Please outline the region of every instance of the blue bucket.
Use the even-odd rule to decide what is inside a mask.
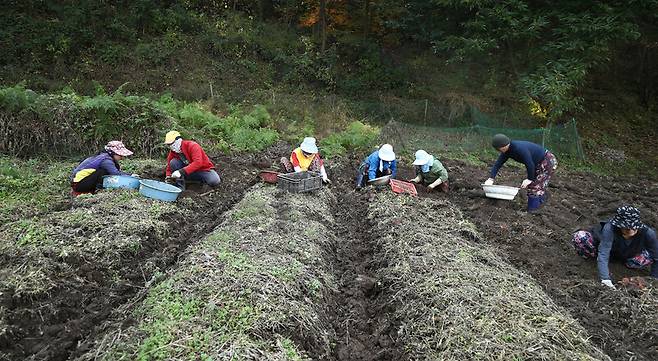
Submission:
[[[140,185],[140,180],[135,177],[124,175],[109,175],[103,177],[103,188],[108,189],[138,189]]]
[[[177,187],[163,182],[152,180],[141,180],[139,189],[139,193],[146,197],[158,200],[166,201],[171,202],[175,201],[179,195],[183,191]]]

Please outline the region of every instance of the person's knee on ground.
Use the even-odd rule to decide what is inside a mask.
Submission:
[[[221,182],[221,179],[219,175],[215,170],[211,170],[207,176],[205,177],[204,182],[205,183],[214,188],[219,186]]]
[[[442,192],[447,193],[449,192],[449,182],[447,181],[443,181],[439,186],[439,188]]]
[[[597,256],[597,249],[591,232],[584,230],[580,230],[575,232],[572,236],[571,242],[577,254],[581,257],[585,259],[595,259]]]

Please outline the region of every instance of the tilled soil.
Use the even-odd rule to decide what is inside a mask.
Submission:
[[[340,361],[357,360],[392,360],[399,359],[402,353],[390,335],[397,331],[389,317],[388,303],[379,297],[380,293],[376,272],[380,266],[373,260],[373,256],[378,250],[375,238],[371,233],[371,226],[367,218],[368,202],[374,195],[372,190],[354,192],[349,166],[338,172],[342,177],[334,179],[334,191],[338,200],[332,208],[337,225],[336,233],[340,241],[336,250],[336,270],[339,283],[339,291],[336,297],[337,303],[336,312],[332,318],[338,339],[334,352],[335,359]]]
[[[187,246],[213,230],[222,220],[222,214],[241,199],[246,189],[257,182],[257,168],[263,160],[281,152],[279,144],[264,152],[249,156],[218,156],[213,158],[223,182],[214,190],[192,184],[180,197],[193,197],[195,206],[185,210],[188,214],[183,217],[167,219],[168,226],[175,230],[168,239],[150,239],[136,255],[127,256],[120,277],[128,281],[118,285],[112,282],[112,275],[105,270],[95,266],[93,260],[53,259],[56,268],[70,268],[72,272],[70,281],[65,279],[50,294],[34,299],[17,299],[3,296],[1,306],[8,310],[8,325],[13,331],[0,339],[0,359],[2,354],[10,360],[26,359],[39,360],[64,360],[87,351],[87,347],[82,340],[104,332],[105,322],[113,311],[135,298],[154,275],[144,271],[141,265],[149,263],[156,265],[155,269],[163,271],[172,266]],[[161,179],[161,170],[147,170],[144,176]]]
[[[658,360],[658,311],[656,307],[658,296],[658,282],[648,280],[649,287],[644,290],[619,286],[619,291],[612,291],[599,284],[595,260],[582,260],[575,253],[570,243],[571,234],[576,230],[610,218],[621,204],[631,204],[641,209],[643,221],[654,227],[658,226],[658,182],[646,179],[625,179],[601,176],[558,169],[549,187],[550,196],[546,205],[535,215],[524,212],[526,199],[523,190],[513,202],[489,199],[485,197],[480,185],[488,176],[488,170],[461,162],[448,160],[444,162],[449,171],[451,190],[449,194],[430,192],[423,186],[418,187],[420,197],[447,197],[470,217],[482,234],[482,241],[495,245],[501,254],[514,265],[533,276],[543,287],[556,303],[566,308],[590,333],[592,341],[615,360]],[[506,166],[496,183],[516,186],[524,177],[525,170]],[[628,276],[648,276],[647,270],[629,270],[617,263],[611,263],[611,271],[616,281]],[[399,178],[412,178],[413,170],[402,167]]]

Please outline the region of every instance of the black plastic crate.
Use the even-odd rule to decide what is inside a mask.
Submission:
[[[320,173],[304,171],[305,172],[300,172],[281,174],[278,175],[278,188],[294,193],[299,193],[312,191],[320,189],[322,186],[322,178]]]

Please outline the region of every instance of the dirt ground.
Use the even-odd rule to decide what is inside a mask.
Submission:
[[[127,281],[117,285],[108,270],[95,268],[94,262],[53,256],[48,267],[57,270],[69,270],[69,278],[63,278],[48,294],[24,299],[17,299],[8,293],[0,294],[0,306],[6,310],[6,328],[0,338],[0,359],[65,360],[86,350],[85,345],[78,342],[103,330],[96,329],[117,307],[135,298],[154,274],[142,271],[148,267],[163,272],[176,263],[179,256],[191,242],[200,239],[222,221],[222,214],[241,199],[246,189],[258,181],[257,173],[264,160],[271,159],[282,152],[279,144],[263,152],[254,155],[216,156],[212,158],[220,175],[224,180],[217,189],[212,190],[192,184],[181,196],[192,198],[194,205],[184,209],[185,216],[166,219],[169,227],[175,229],[166,239],[160,239],[154,234],[136,255],[128,255],[122,260],[125,264],[119,271],[118,277]],[[146,178],[163,179],[164,175],[162,169],[147,169],[141,174]],[[64,211],[72,205],[60,205],[58,211]]]
[[[615,360],[658,360],[658,282],[648,280],[648,288],[641,290],[620,285],[616,292],[599,285],[595,262],[578,258],[569,242],[573,230],[610,218],[617,206],[625,203],[635,205],[642,210],[644,223],[658,227],[658,182],[646,179],[622,179],[558,170],[552,181],[548,203],[539,213],[530,215],[525,212],[525,195],[521,194],[512,202],[486,199],[479,185],[487,176],[487,169],[462,162],[446,160],[452,186],[449,194],[429,192],[423,187],[418,187],[420,197],[447,198],[456,205],[477,225],[480,235],[473,238],[495,246],[501,256],[537,280],[556,303],[566,308],[588,331],[594,344],[602,349]],[[187,216],[180,219],[168,219],[169,226],[180,230],[176,235],[144,249],[136,256],[127,260],[122,271],[130,282],[119,287],[113,286],[102,270],[89,269],[89,264],[65,264],[75,270],[71,277],[83,277],[89,281],[64,283],[56,291],[42,298],[17,301],[0,296],[1,306],[12,313],[10,326],[15,331],[0,339],[0,348],[10,359],[63,360],[88,352],[91,346],[83,342],[106,333],[107,318],[117,318],[117,322],[131,323],[130,317],[124,314],[113,314],[122,304],[139,302],[145,284],[154,274],[141,274],[139,264],[155,261],[163,272],[174,265],[190,243],[200,239],[222,222],[225,211],[242,198],[245,190],[257,181],[258,169],[269,168],[273,161],[290,150],[283,144],[279,144],[264,152],[249,156],[213,156],[223,181],[219,188],[213,191],[193,186],[183,195],[195,201]],[[393,341],[397,326],[389,318],[391,305],[381,295],[375,275],[380,266],[373,261],[377,246],[366,217],[368,204],[376,193],[388,189],[369,189],[358,192],[353,190],[354,166],[360,159],[350,159],[337,164],[329,164],[329,173],[334,182],[331,186],[337,200],[331,209],[337,224],[336,235],[343,240],[336,248],[334,270],[338,285],[333,313],[329,315],[337,335],[332,360],[403,360],[405,352]],[[497,180],[499,184],[514,185],[524,178],[522,169],[506,166]],[[647,271],[632,271],[613,263],[611,270],[616,281],[629,276],[648,276]],[[402,165],[398,179],[412,178],[413,170]],[[146,171],[146,176],[157,178],[161,176],[160,168]]]
[[[337,224],[336,235],[344,241],[337,245],[335,262],[339,288],[336,298],[336,311],[332,316],[334,327],[337,333],[337,344],[334,350],[334,359],[340,361],[357,360],[364,361],[387,360],[396,360],[401,358],[403,353],[397,346],[390,334],[394,334],[397,329],[389,317],[389,303],[379,297],[381,292],[376,276],[377,269],[381,267],[373,258],[378,249],[376,239],[371,231],[372,226],[367,218],[368,202],[374,195],[375,190],[354,191],[352,182],[350,166],[343,166],[337,173],[342,175],[334,179],[333,189],[338,199],[332,210]]]
[[[488,170],[457,161],[445,160],[444,164],[449,172],[451,190],[449,194],[430,192],[424,187],[418,187],[420,197],[446,197],[460,207],[478,227],[484,242],[492,244],[513,264],[536,279],[556,303],[566,308],[590,333],[592,341],[615,360],[658,360],[658,282],[648,279],[648,288],[644,290],[618,285],[618,291],[612,291],[599,284],[595,261],[582,259],[576,255],[570,243],[571,234],[576,230],[610,218],[621,204],[632,204],[641,209],[643,222],[654,227],[658,226],[658,182],[648,179],[620,179],[558,169],[549,187],[550,199],[537,215],[524,212],[526,199],[523,190],[513,202],[485,198],[480,185],[488,176]],[[505,166],[497,179],[497,184],[516,185],[524,178],[524,169]],[[648,276],[648,270],[630,270],[618,263],[611,263],[611,271],[615,281],[621,281],[623,277]],[[412,178],[413,169],[402,167],[398,178]]]

